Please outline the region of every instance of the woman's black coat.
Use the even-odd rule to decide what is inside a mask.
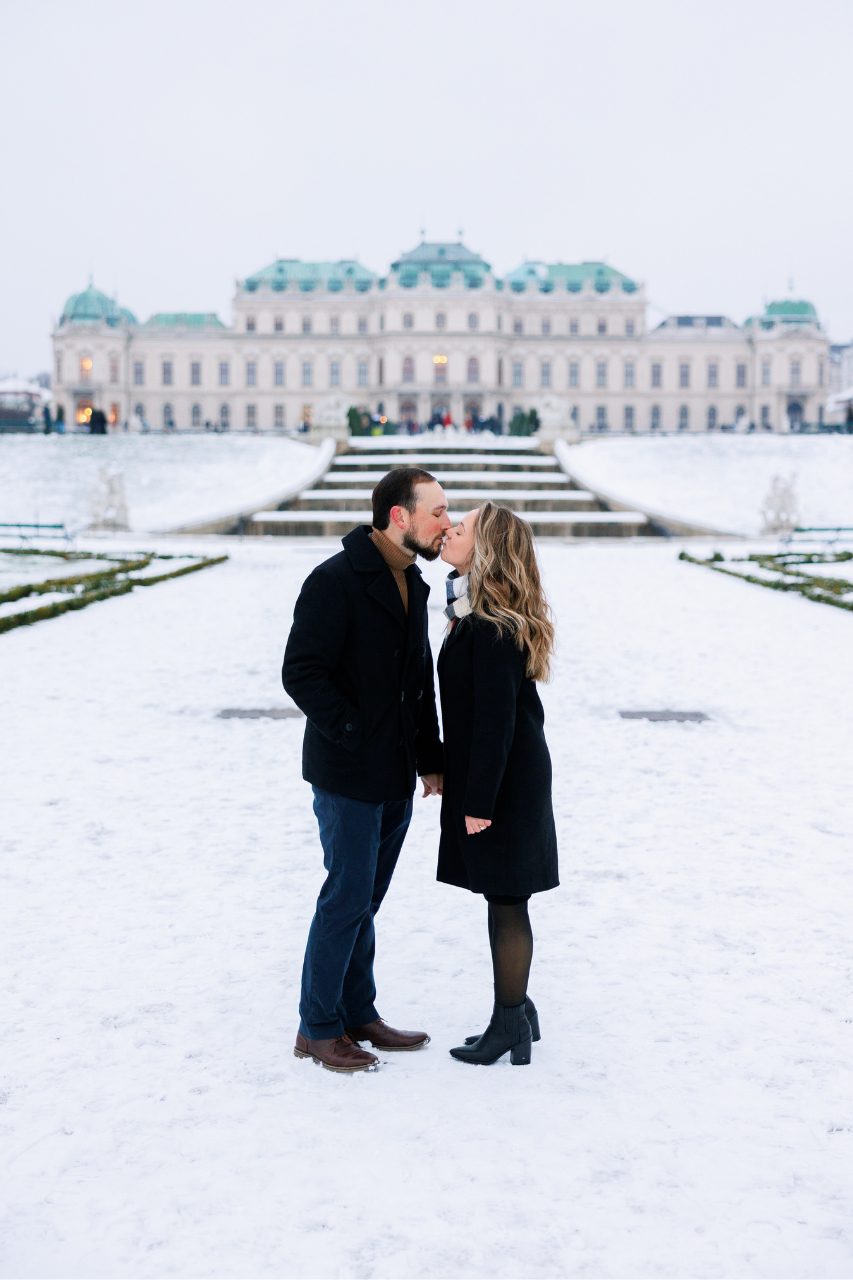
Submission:
[[[551,795],[551,761],[543,730],[544,713],[535,682],[525,676],[526,659],[511,636],[505,635],[490,621],[467,614],[448,635],[438,658],[445,758],[438,879],[480,893],[521,897],[558,886],[557,846]],[[477,835],[466,835],[464,816],[492,819],[492,826]]]
[[[412,795],[417,774],[442,772],[443,757],[436,712],[432,658],[428,640],[426,604],[429,591],[414,563],[405,571],[408,588],[408,616],[393,575],[369,536],[371,530],[361,525],[342,539],[344,550],[319,565],[306,579],[296,604],[293,624],[286,646],[282,672],[283,687],[307,718],[303,747],[303,777],[318,788],[372,804],[407,799]]]

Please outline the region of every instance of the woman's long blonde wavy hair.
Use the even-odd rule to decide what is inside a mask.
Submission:
[[[512,635],[518,648],[527,655],[526,675],[539,682],[549,679],[555,634],[550,609],[543,590],[530,525],[507,508],[488,500],[479,510],[475,526],[473,559],[469,573],[469,600],[473,613],[494,623],[503,633]]]

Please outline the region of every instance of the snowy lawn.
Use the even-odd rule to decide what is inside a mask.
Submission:
[[[715,528],[753,536],[762,532],[761,510],[774,477],[793,478],[800,524],[853,526],[853,435],[713,435],[626,438],[587,441],[569,451],[569,467],[585,487],[598,488],[630,504]]]
[[[49,435],[0,435],[0,522],[64,522],[72,530],[88,527],[102,486],[99,475],[104,467],[114,469],[122,478],[131,530],[171,529],[179,525],[211,519],[254,506],[261,508],[313,470],[317,456],[316,446],[279,437],[228,435]]]
[[[281,707],[280,658],[300,580],[335,543],[159,539],[157,549],[233,554],[227,565],[0,637],[4,801],[0,949],[4,976],[0,1025],[0,1274],[9,1277],[844,1277],[853,1274],[853,999],[850,988],[853,824],[849,772],[851,618],[842,612],[747,585],[676,561],[676,544],[546,545],[541,554],[561,629],[556,679],[543,690],[552,749],[563,887],[532,901],[536,946],[531,992],[541,1011],[543,1037],[528,1068],[467,1068],[446,1051],[486,1022],[491,999],[483,901],[435,881],[437,802],[420,800],[398,872],[378,921],[380,1011],[392,1022],[432,1033],[425,1052],[387,1056],[378,1074],[344,1078],[292,1057],[301,956],[322,869],[309,788],[300,779],[301,720],[219,719],[220,709]],[[620,720],[619,709],[704,710],[703,725]],[[433,634],[441,637],[441,565],[432,566]]]

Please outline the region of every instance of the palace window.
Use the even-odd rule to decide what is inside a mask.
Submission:
[[[119,356],[116,354],[110,354],[109,359],[109,381],[114,384],[119,382]]]
[[[607,322],[605,318],[599,318],[597,322],[597,331],[598,335],[606,335],[607,331]]]
[[[448,357],[444,354],[440,354],[433,357],[434,373],[434,381],[436,385],[446,385],[447,381],[447,377]]]
[[[551,388],[552,367],[551,361],[547,360],[542,360],[540,367],[540,388]]]
[[[257,406],[251,403],[246,405],[246,428],[252,430],[257,428]]]
[[[169,386],[173,385],[173,364],[171,360],[162,360],[162,386]]]
[[[414,327],[414,318],[412,313],[407,312],[402,315],[402,328],[409,330]]]
[[[81,383],[86,383],[90,381],[93,367],[93,362],[92,358],[88,356],[80,357],[79,366],[79,379]]]
[[[712,405],[707,408],[707,430],[710,431],[716,429],[717,423],[717,410],[715,406]]]
[[[274,383],[275,386],[285,386],[285,362],[282,360],[276,360],[273,365]]]
[[[477,313],[470,313],[467,319],[468,329],[475,332],[479,326],[479,319]]]
[[[402,367],[402,383],[413,383],[415,379],[415,364],[414,360],[410,355],[403,358]]]
[[[577,336],[579,333],[579,321],[575,318],[571,318],[569,322],[569,332],[570,336]]]
[[[218,365],[218,381],[220,386],[228,386],[230,382],[230,372],[229,363],[226,361],[220,361]]]
[[[652,363],[651,368],[651,386],[654,388],[660,388],[662,385],[662,365],[659,363]]]
[[[761,384],[764,388],[770,386],[771,380],[771,362],[769,358],[764,358],[761,363]]]
[[[285,406],[279,403],[274,405],[274,427],[277,429],[283,429],[285,425]]]
[[[250,360],[246,362],[246,383],[247,387],[255,387],[257,380],[257,366],[255,360]]]
[[[687,362],[683,362],[679,364],[679,388],[683,388],[685,389],[690,387],[690,364]]]
[[[624,379],[623,384],[625,389],[633,389],[635,386],[635,366],[633,361],[626,361],[624,365]]]
[[[134,416],[138,418],[140,421],[144,421],[145,417],[145,411],[143,403],[137,403],[134,408]]]
[[[368,322],[367,317],[362,315],[357,318],[357,332],[360,334],[366,334],[368,331]]]
[[[133,362],[133,386],[143,386],[145,383],[144,368],[144,362],[140,360]]]
[[[681,405],[679,409],[678,424],[678,431],[689,430],[689,409],[687,405]]]
[[[595,410],[595,426],[597,431],[606,431],[608,427],[607,418],[607,411],[606,406],[598,405]]]
[[[480,379],[480,374],[479,361],[477,357],[469,357],[467,364],[467,382],[470,384],[478,384]]]
[[[377,363],[377,383],[380,388],[384,385],[384,358],[380,356]]]
[[[310,316],[303,316],[301,324],[301,332],[306,335],[312,333],[312,320]]]
[[[437,330],[444,330],[446,327],[446,313],[440,312],[435,314],[435,326]]]
[[[202,409],[200,404],[194,403],[191,409],[191,423],[194,428],[200,427],[202,423]]]
[[[503,385],[503,359],[499,357],[497,363],[497,385],[502,388]]]
[[[764,403],[761,407],[761,428],[767,430],[771,429],[770,412],[770,406]]]
[[[274,321],[274,331],[279,333],[284,331],[284,320],[282,316],[275,316]]]
[[[522,318],[514,318],[513,323],[513,335],[522,335],[524,331],[523,322]]]
[[[301,385],[304,387],[311,387],[313,384],[313,365],[311,361],[303,361],[301,369]]]
[[[329,321],[329,332],[333,335],[338,335],[340,331],[340,318],[336,315],[331,315]]]
[[[379,328],[380,332],[384,332],[385,328],[385,314],[381,313],[379,317]]]
[[[228,430],[230,426],[230,407],[228,403],[221,403],[220,408],[219,419],[220,425],[223,430]]]
[[[798,388],[801,383],[801,361],[795,358],[790,360],[790,383],[791,387]]]
[[[524,384],[524,367],[522,361],[513,361],[512,366],[512,386],[516,388],[521,388]]]
[[[368,362],[365,360],[359,360],[357,367],[357,385],[360,387],[368,387]]]
[[[652,405],[650,413],[650,429],[655,430],[659,429],[661,425],[661,409],[659,405]]]
[[[550,336],[551,332],[551,320],[548,318],[543,318],[541,322],[541,330],[542,336]]]
[[[607,387],[607,360],[596,360],[596,379],[595,384],[597,389],[602,389]]]
[[[341,384],[341,364],[339,360],[331,360],[329,368],[329,382],[331,387],[339,387]]]
[[[570,388],[577,388],[580,384],[580,369],[579,362],[575,361],[570,361],[568,367],[568,384]]]
[[[256,320],[254,316],[246,316],[246,332],[256,332]]]
[[[635,411],[633,405],[625,405],[623,413],[623,426],[625,431],[633,432],[635,427]]]
[[[715,362],[711,362],[707,368],[707,385],[708,389],[714,389],[718,388],[719,382],[719,365]]]
[[[635,322],[633,318],[627,318],[625,324],[625,332],[626,336],[633,337],[635,334]]]
[[[163,404],[162,414],[163,420],[163,425],[165,429],[170,430],[174,428],[174,420],[173,407],[169,402]]]
[[[738,363],[736,366],[736,387],[741,388],[745,388],[747,385],[747,365],[744,363]]]
[[[192,386],[201,386],[201,361],[192,361],[190,365],[190,381]]]

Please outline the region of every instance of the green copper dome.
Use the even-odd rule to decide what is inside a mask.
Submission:
[[[491,272],[491,267],[481,256],[470,250],[460,242],[430,242],[422,241],[416,248],[401,255],[390,267],[402,287],[407,288],[415,287],[424,274],[433,287],[444,288],[450,285],[455,274],[461,275],[463,284],[469,288],[480,288]]]
[[[376,275],[354,260],[310,262],[294,259],[279,259],[248,277],[242,283],[242,290],[252,293],[263,287],[268,287],[277,292],[288,290],[310,292],[317,290],[340,291],[346,286],[354,287],[356,291],[365,292],[376,282]]]
[[[511,291],[519,293],[529,289],[547,293],[560,290],[576,293],[581,291],[585,285],[591,285],[599,294],[618,289],[625,293],[635,293],[638,287],[636,282],[602,262],[590,261],[574,264],[527,261],[504,277]]]
[[[816,322],[818,318],[816,308],[809,301],[788,299],[769,303],[765,309],[765,316],[769,318],[778,319],[784,322],[802,323],[807,322]]]
[[[100,323],[115,327],[122,324],[137,324],[137,319],[129,309],[120,307],[117,302],[96,288],[90,280],[86,290],[70,296],[64,306],[59,324],[88,323]]]

